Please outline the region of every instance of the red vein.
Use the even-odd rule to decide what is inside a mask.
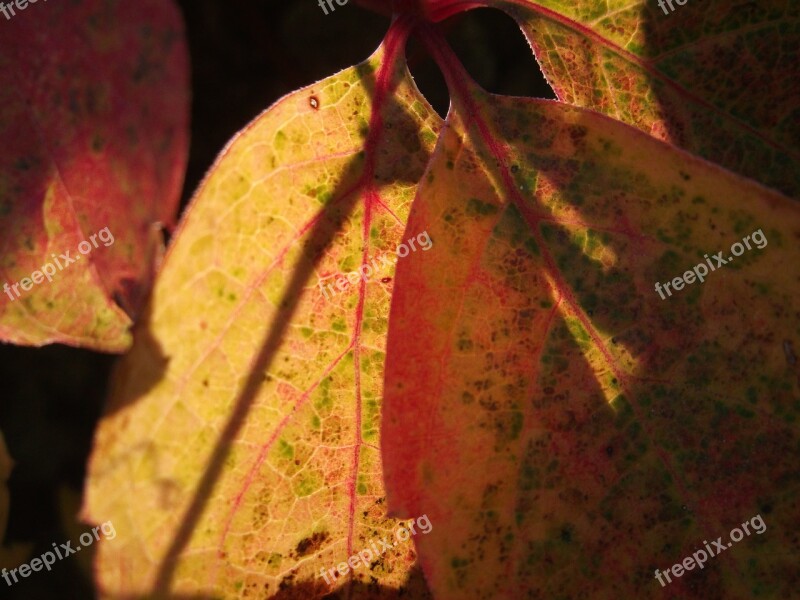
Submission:
[[[378,145],[382,136],[384,123],[382,111],[384,104],[394,88],[394,72],[397,60],[404,49],[411,23],[409,19],[399,19],[393,23],[384,41],[385,55],[375,78],[375,92],[369,126],[369,131],[365,146],[365,162],[362,177],[365,189],[365,211],[362,229],[363,240],[362,267],[368,263],[369,233],[373,211],[377,205],[382,203],[376,190],[374,180]],[[359,292],[353,341],[355,388],[355,418],[352,467],[348,483],[349,487],[349,512],[347,542],[347,556],[353,555],[357,483],[360,461],[362,418],[361,353],[360,342],[363,323],[366,292],[366,281],[362,277]],[[349,580],[351,584],[348,588],[348,598],[353,592],[351,571]]]
[[[365,191],[364,254],[362,264],[366,264],[368,236],[371,212],[376,205],[383,205],[374,188],[376,152],[383,129],[383,116],[381,112],[386,99],[393,91],[393,74],[398,56],[403,50],[409,29],[409,21],[401,20],[394,23],[387,35],[383,45],[385,50],[383,61],[376,75],[375,92],[368,136],[364,146],[365,162],[363,171],[357,182],[334,201],[340,202],[364,187]],[[361,441],[361,411],[360,336],[363,320],[365,296],[365,281],[362,282],[357,310],[355,332],[350,344],[326,370],[325,377],[350,350],[354,350],[354,360],[356,387],[356,420],[353,462],[350,480],[350,515],[347,540],[348,554],[352,554],[356,486]],[[220,554],[235,515],[241,506],[245,494],[251,485],[274,443],[294,415],[324,378],[324,376],[313,386],[305,391],[273,431],[268,441],[263,444],[236,497],[227,518],[220,537],[217,550]],[[254,292],[273,271],[281,265],[293,243],[289,241],[272,263],[248,289],[216,339],[221,340]],[[212,343],[180,380],[175,398],[181,397],[180,391],[192,375],[218,344]],[[295,237],[295,241],[301,238],[321,219],[321,212],[306,223]]]
[[[444,75],[451,93],[454,105],[461,105],[466,119],[477,129],[481,140],[495,158],[508,195],[530,227],[542,254],[546,269],[552,278],[560,301],[565,301],[574,317],[578,319],[604,358],[621,385],[628,388],[633,378],[619,369],[614,358],[598,333],[580,307],[569,286],[564,280],[539,231],[538,225],[543,220],[542,216],[532,211],[515,186],[508,167],[508,156],[504,148],[495,141],[486,122],[482,119],[480,108],[473,99],[474,92],[477,88],[439,34],[432,29],[426,27],[423,42],[429,49]],[[677,471],[672,465],[669,457],[664,452],[657,450],[656,454],[675,483],[679,493],[684,497],[691,497],[682,479]],[[652,432],[635,403],[631,400],[630,405],[636,419],[641,423],[648,437],[653,440]],[[703,527],[709,535],[713,531],[705,521]]]

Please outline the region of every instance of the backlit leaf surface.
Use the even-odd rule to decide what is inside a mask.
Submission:
[[[136,330],[136,342],[117,373],[109,411],[101,423],[91,462],[84,517],[93,521],[113,520],[120,536],[99,548],[98,577],[103,594],[154,597],[191,594],[219,598],[319,598],[338,590],[342,597],[428,597],[420,577],[408,581],[416,558],[413,543],[398,546],[327,585],[320,575],[390,533],[399,522],[386,516],[379,446],[380,405],[388,311],[393,284],[394,262],[378,267],[367,281],[350,282],[344,290],[335,289],[336,278],[369,263],[401,242],[407,213],[442,122],[415,89],[402,60],[402,36],[390,33],[381,49],[364,63],[285,97],[239,134],[226,149],[194,198],[166,259],[146,318]],[[335,288],[322,292],[317,279]]]
[[[689,1],[682,6],[671,0],[675,10],[665,13],[655,0],[540,0],[492,0],[486,4],[503,10],[516,19],[532,45],[544,74],[562,102],[594,109],[795,197],[800,197],[800,109],[797,104],[800,88],[797,63],[800,56],[800,3],[777,0],[754,2],[747,0]],[[434,19],[475,3],[463,0],[425,0]]]
[[[113,520],[120,536],[100,546],[97,572],[103,597],[426,597],[413,575],[414,547],[402,546],[329,585],[319,575],[389,533],[398,521],[387,517],[382,472],[392,515],[406,518],[428,515],[434,531],[415,539],[426,575],[439,598],[574,598],[787,596],[796,586],[798,507],[797,433],[798,255],[800,216],[792,201],[595,112],[559,103],[492,97],[473,87],[423,24],[418,32],[436,52],[456,100],[445,128],[413,87],[403,62],[398,24],[370,61],[286,97],[233,139],[205,181],[179,230],[132,350],[118,369],[112,400],[96,436],[83,515],[93,522]],[[758,513],[769,527],[663,590],[652,576]],[[618,116],[654,135],[705,153],[657,122],[676,118],[634,71],[619,71],[635,90]],[[760,229],[769,242],[663,301],[653,288]],[[415,253],[401,262],[398,287],[391,268],[323,295],[316,278],[330,283],[422,231],[430,234],[436,251]],[[773,186],[790,161],[767,138],[780,128],[751,132],[720,108],[711,121],[728,135],[759,138],[755,161]],[[565,25],[566,8],[518,2],[502,5],[576,29],[581,10]],[[595,71],[573,72],[596,105],[609,111],[608,91],[596,93]],[[393,298],[385,411],[380,407],[389,300]],[[733,145],[689,118],[692,139],[708,134],[715,152]],[[447,13],[475,5],[471,2],[441,3]],[[718,158],[737,170],[736,158]],[[552,43],[570,47],[568,36]]]
[[[10,286],[0,294],[0,340],[36,346],[55,342],[120,352],[130,345],[129,326],[150,283],[154,264],[162,245],[159,223],[172,224],[178,204],[186,160],[188,129],[188,67],[182,20],[172,0],[112,1],[102,2],[41,2],[29,5],[9,20],[0,17],[0,198],[0,283]],[[54,274],[26,290],[12,287],[50,263]],[[91,237],[107,227],[110,234],[92,244]],[[91,243],[91,250],[82,256],[78,248],[83,241]]]
[[[407,233],[427,229],[438,251],[412,256],[398,266],[387,355],[382,448],[390,508],[400,516],[427,513],[436,529],[417,543],[424,571],[436,596],[445,599],[552,598],[790,598],[797,586],[800,472],[796,459],[800,446],[800,370],[796,357],[800,344],[800,210],[792,201],[596,113],[553,102],[491,96],[477,89],[446,53],[439,52],[455,101],[411,211]],[[653,574],[666,569],[760,513],[768,529],[749,536],[663,589]],[[766,241],[665,300],[653,289],[656,282],[670,281],[720,250],[727,260],[732,245],[759,229]]]

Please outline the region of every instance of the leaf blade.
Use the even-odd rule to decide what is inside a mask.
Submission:
[[[529,42],[548,81],[562,102],[594,109],[794,197],[800,196],[800,182],[796,175],[800,160],[796,92],[793,82],[794,60],[800,41],[797,6],[780,2],[688,4],[665,16],[654,2],[609,2],[602,6],[591,1],[577,2],[514,0],[488,3],[515,18]],[[471,2],[440,2],[432,0],[426,3],[433,18],[470,8]]]
[[[395,523],[384,515],[377,434],[388,299],[385,277],[322,293],[323,281],[372,260],[401,239],[404,219],[440,120],[419,96],[398,56],[400,36],[390,33],[385,46],[367,62],[285,97],[235,138],[205,182],[183,222],[154,293],[152,316],[146,324],[151,343],[136,343],[118,378],[113,413],[101,426],[90,472],[85,513],[97,519],[113,514],[118,527],[144,532],[144,542],[101,551],[102,583],[107,591],[211,593],[234,599],[250,593],[295,593],[314,598],[348,585],[356,596],[367,594],[370,575],[383,587],[421,590],[419,581],[406,582],[415,560],[410,547],[398,548],[370,565],[369,575],[357,570],[355,582],[340,576],[329,589],[319,574],[366,547]],[[170,439],[186,429],[184,419],[204,425],[202,437],[157,473],[136,473],[132,464],[148,461],[147,454],[170,456]],[[147,498],[155,514],[169,522],[169,534],[151,529],[148,518],[127,516],[126,501]],[[187,301],[207,300],[200,329],[182,323]],[[172,507],[158,507],[159,480],[172,480]],[[218,482],[202,479],[217,455],[225,458]],[[227,499],[207,505],[192,499],[198,490],[212,494]],[[154,369],[152,390],[136,391],[145,371]],[[182,531],[180,519],[203,513],[191,530]],[[238,402],[255,377],[252,406]],[[127,498],[106,496],[122,479]],[[152,362],[153,349],[171,358],[167,365]],[[247,332],[262,329],[269,324],[269,342]],[[148,425],[153,415],[160,415],[155,436]],[[392,267],[387,265],[381,274],[391,277]],[[400,161],[390,150],[404,150]]]
[[[53,279],[3,292],[0,302],[0,338],[13,343],[38,346],[58,342],[118,353],[130,344],[129,326],[149,285],[163,243],[159,226],[174,223],[188,151],[188,57],[180,13],[170,0],[148,0],[135,6],[121,3],[31,6],[4,25],[0,74],[0,139],[12,149],[0,159],[0,226],[9,233],[3,243],[2,277],[11,288],[48,264],[55,272]],[[99,243],[97,234],[107,227],[114,243]],[[85,258],[78,250],[83,241],[92,245]],[[82,261],[74,263],[59,259],[66,252]]]
[[[426,226],[441,251],[411,258],[399,267],[392,308],[386,371],[383,457],[390,505],[397,515],[428,513],[438,529],[418,542],[423,568],[435,593],[448,598],[499,597],[637,597],[658,592],[652,569],[667,568],[710,540],[769,506],[774,536],[744,544],[704,569],[704,579],[678,580],[669,589],[686,597],[706,597],[723,588],[728,597],[788,593],[793,583],[785,575],[800,551],[787,534],[797,528],[797,469],[783,461],[800,440],[794,400],[799,382],[779,344],[766,342],[784,335],[792,348],[798,345],[797,276],[783,280],[785,264],[797,264],[797,247],[785,241],[800,236],[800,213],[790,200],[591,112],[554,103],[491,96],[475,88],[442,57],[455,104],[408,222],[409,233]],[[665,304],[652,288],[654,282],[679,274],[747,232],[753,222],[780,242],[738,264]],[[755,473],[746,466],[752,461],[769,467]],[[748,326],[766,334],[750,341]],[[756,315],[742,315],[739,301]]]

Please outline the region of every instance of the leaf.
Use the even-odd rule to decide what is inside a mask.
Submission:
[[[9,150],[0,157],[0,229],[6,233],[0,251],[0,282],[7,285],[0,294],[0,339],[18,344],[39,346],[56,342],[118,353],[130,345],[129,325],[151,283],[152,272],[161,247],[160,224],[172,224],[177,208],[187,155],[188,121],[188,60],[181,16],[170,0],[149,0],[133,3],[114,0],[105,2],[31,4],[7,22],[3,18],[0,45],[0,143]]]
[[[426,513],[436,528],[416,541],[423,569],[436,598],[641,598],[666,593],[682,598],[790,597],[797,584],[800,472],[794,458],[800,447],[800,373],[795,355],[800,347],[799,206],[790,200],[594,112],[553,102],[492,96],[477,88],[443,49],[434,45],[454,102],[410,215],[407,236],[426,228],[438,250],[411,256],[398,266],[387,351],[382,450],[389,505],[396,516]],[[653,574],[667,569],[758,514],[766,524],[764,535],[752,534],[663,589]],[[765,238],[705,279],[661,300],[653,285],[678,277],[719,250],[728,258],[730,247],[758,229]]]
[[[795,2],[738,0],[731,2],[689,2],[666,15],[654,0],[597,2],[593,0],[564,2],[560,0],[517,0],[488,2],[516,19],[534,50],[542,69],[561,102],[591,108],[791,195],[800,198],[800,111],[797,104],[797,58],[800,47],[800,4]],[[427,0],[434,20],[463,6],[464,2]]]
[[[218,598],[320,598],[339,589],[355,597],[427,597],[420,577],[409,579],[415,560],[413,543],[396,547],[362,567],[327,584],[320,575],[391,532],[398,522],[386,517],[379,453],[380,396],[393,263],[377,266],[374,276],[335,293],[320,286],[373,261],[401,243],[405,217],[442,122],[415,88],[401,58],[403,34],[389,32],[382,48],[364,63],[287,96],[249,125],[229,144],[196,195],[178,231],[156,285],[147,317],[137,328],[134,345],[117,372],[109,410],[100,425],[90,465],[83,517],[94,522],[112,520],[120,534],[114,543],[100,546],[97,572],[105,596],[161,597],[190,594]]]

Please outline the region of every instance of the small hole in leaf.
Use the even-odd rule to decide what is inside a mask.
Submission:
[[[319,101],[317,97],[312,95],[309,99],[309,103],[312,108],[316,110],[320,109],[319,108]]]

